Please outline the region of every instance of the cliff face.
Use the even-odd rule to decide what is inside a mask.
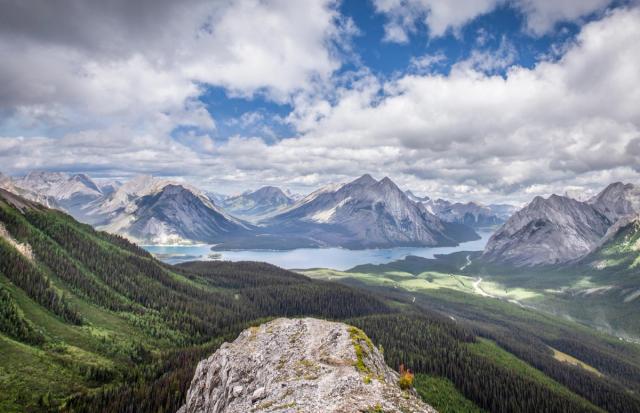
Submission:
[[[286,319],[282,318],[244,331],[233,343],[225,343],[209,358],[199,363],[187,395],[187,401],[178,413],[205,412],[209,413],[288,412],[328,413],[335,412],[399,412],[430,413],[436,411],[418,399],[413,390],[402,391],[398,385],[398,375],[385,364],[382,355],[362,331],[344,324],[308,318],[304,319]]]

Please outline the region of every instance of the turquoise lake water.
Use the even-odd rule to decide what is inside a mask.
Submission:
[[[380,264],[402,259],[409,255],[431,258],[436,254],[447,254],[459,251],[479,251],[483,249],[492,233],[487,231],[479,232],[481,239],[464,243],[454,247],[438,247],[434,248],[416,247],[402,247],[382,249],[351,250],[339,248],[304,248],[285,251],[255,250],[211,251],[211,245],[165,246],[145,246],[143,247],[163,261],[173,264],[186,261],[219,259],[233,261],[258,261],[267,262],[288,269],[327,268],[338,270],[346,270],[360,264]]]

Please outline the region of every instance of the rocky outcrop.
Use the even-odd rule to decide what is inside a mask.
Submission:
[[[433,408],[420,401],[413,390],[401,390],[398,385],[398,375],[385,364],[381,353],[361,330],[344,324],[309,318],[303,319],[281,319],[245,330],[233,343],[225,343],[209,358],[199,363],[187,395],[186,403],[178,412],[185,413],[207,412],[216,413],[279,412],[283,413],[296,412],[314,413],[351,412],[436,412]]]

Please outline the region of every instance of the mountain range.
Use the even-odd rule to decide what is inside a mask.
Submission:
[[[478,237],[470,226],[475,226],[467,219],[442,219],[421,202],[415,202],[388,178],[377,181],[367,174],[347,184],[329,185],[301,198],[270,185],[229,198],[212,192],[206,193],[186,183],[139,175],[126,183],[112,182],[99,185],[86,175],[42,172],[33,172],[21,178],[3,177],[0,183],[2,187],[25,197],[68,212],[79,220],[106,231],[119,234],[140,243],[169,244],[198,242],[217,244],[217,248],[288,249],[302,247],[321,247],[370,248],[374,247],[455,245]],[[478,221],[474,215],[473,224]]]
[[[150,253],[122,238],[77,222],[71,216],[0,189],[0,360],[5,379],[0,384],[0,412],[50,411],[99,412],[160,412],[218,410],[232,404],[241,405],[236,411],[288,411],[317,401],[318,391],[332,395],[332,404],[346,402],[335,411],[390,411],[402,407],[418,412],[418,396],[439,411],[595,412],[640,412],[640,401],[635,391],[640,381],[637,347],[578,324],[511,303],[446,288],[434,288],[440,275],[448,284],[472,289],[462,275],[430,269],[414,274],[392,271],[390,282],[380,283],[381,274],[366,274],[369,284],[356,278],[314,279],[264,263],[215,261],[191,262],[174,266],[157,261]],[[607,247],[637,248],[638,230],[625,227]],[[623,299],[631,303],[637,291],[637,276],[630,274],[634,283],[625,288]],[[442,257],[455,263],[452,272],[459,268],[460,253]],[[347,322],[339,325],[303,318],[308,316]],[[329,411],[325,403],[312,411]],[[255,326],[286,316],[263,327]],[[428,282],[428,288],[415,287]]]
[[[615,225],[640,213],[640,189],[631,184],[613,183],[592,198],[580,200],[567,196],[553,195],[548,198],[537,197],[519,211],[509,204],[482,205],[474,202],[463,203],[417,196],[410,191],[403,191],[388,177],[378,180],[366,174],[349,183],[327,185],[299,199],[277,187],[267,186],[235,196],[225,196],[200,190],[186,183],[147,176],[138,176],[124,183],[114,181],[98,184],[87,175],[52,172],[31,172],[23,177],[13,178],[0,174],[0,187],[41,204],[66,211],[81,221],[112,233],[123,235],[136,242],[153,244],[212,243],[218,249],[289,249],[303,247],[341,247],[353,249],[405,246],[448,246],[478,238],[474,229],[503,224],[492,236],[485,248],[482,259],[489,262],[520,266],[533,266],[563,264],[580,259],[596,249]]]
[[[295,203],[294,199],[290,197],[281,189],[273,186],[265,186],[254,191],[247,191],[239,195],[224,198],[213,201],[219,202],[221,206],[232,214],[243,219],[254,221],[258,221],[278,212]]]
[[[492,227],[504,223],[517,209],[515,206],[507,204],[496,204],[484,205],[474,202],[463,203],[459,202],[454,203],[443,199],[433,199],[427,196],[423,197],[416,196],[411,190],[405,192],[412,201],[422,203],[428,211],[445,221],[462,224],[475,228],[479,228]]]

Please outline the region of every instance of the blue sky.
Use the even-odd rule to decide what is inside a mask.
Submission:
[[[526,24],[522,13],[510,5],[502,5],[474,19],[459,29],[438,37],[430,37],[428,25],[422,23],[417,25],[417,30],[410,35],[407,42],[399,43],[385,40],[385,15],[376,11],[373,1],[347,0],[340,3],[339,8],[341,15],[351,18],[358,31],[350,40],[349,51],[341,50],[346,56],[344,63],[336,73],[338,75],[365,68],[381,78],[391,78],[416,70],[412,65],[412,59],[428,56],[444,56],[429,68],[429,72],[447,75],[454,64],[469,58],[473,51],[480,50],[496,54],[505,40],[516,51],[510,64],[532,68],[539,60],[554,58],[554,47],[559,48],[574,38],[581,24],[601,17],[602,9],[582,17],[579,22],[569,21],[559,21],[552,32],[541,35],[528,34],[523,28]],[[230,96],[223,87],[205,86],[206,91],[198,98],[206,105],[208,111],[219,120],[215,139],[225,140],[236,134],[252,134],[273,141],[272,131],[280,139],[295,136],[295,130],[281,120],[293,109],[289,103],[278,104],[259,94],[251,98],[241,98]],[[251,123],[247,125],[241,121],[242,116],[256,113],[261,115],[260,124]],[[500,67],[489,72],[504,75],[506,67]],[[263,131],[265,124],[269,125],[269,130]]]
[[[639,54],[636,46],[640,40],[640,11],[637,1],[581,0],[458,0],[310,0],[303,2],[284,0],[190,0],[186,2],[143,0],[135,7],[125,0],[80,3],[64,0],[64,7],[37,1],[0,5],[0,172],[19,176],[32,169],[85,172],[96,177],[126,179],[141,172],[188,181],[205,189],[230,193],[269,184],[306,192],[331,182],[346,181],[368,172],[379,178],[386,176],[416,193],[459,200],[520,201],[555,192],[592,193],[614,180],[637,181],[640,156]]]
[[[365,69],[382,79],[389,79],[420,70],[412,62],[422,57],[437,57],[436,61],[426,70],[430,73],[447,75],[454,64],[469,59],[473,52],[480,51],[495,55],[499,55],[506,44],[513,52],[507,65],[485,70],[486,73],[504,75],[509,66],[534,67],[540,60],[553,60],[562,56],[558,51],[574,39],[583,24],[601,18],[606,9],[600,8],[583,15],[577,20],[557,20],[552,30],[539,35],[526,30],[526,15],[512,4],[503,3],[486,13],[479,15],[460,28],[451,29],[441,36],[430,36],[429,26],[423,22],[418,22],[415,31],[410,33],[406,42],[388,41],[385,37],[386,14],[377,11],[373,1],[346,0],[339,3],[338,9],[341,15],[352,20],[357,32],[349,39],[348,50],[338,46],[344,58],[341,67],[335,71],[335,76],[346,75],[354,71]],[[220,86],[203,85],[204,91],[198,98],[218,121],[214,139],[223,141],[234,135],[251,135],[260,137],[271,143],[297,135],[295,129],[282,120],[294,109],[290,103],[275,102],[259,92],[250,98],[233,96]],[[624,6],[625,2],[613,2],[607,5],[611,8]]]

